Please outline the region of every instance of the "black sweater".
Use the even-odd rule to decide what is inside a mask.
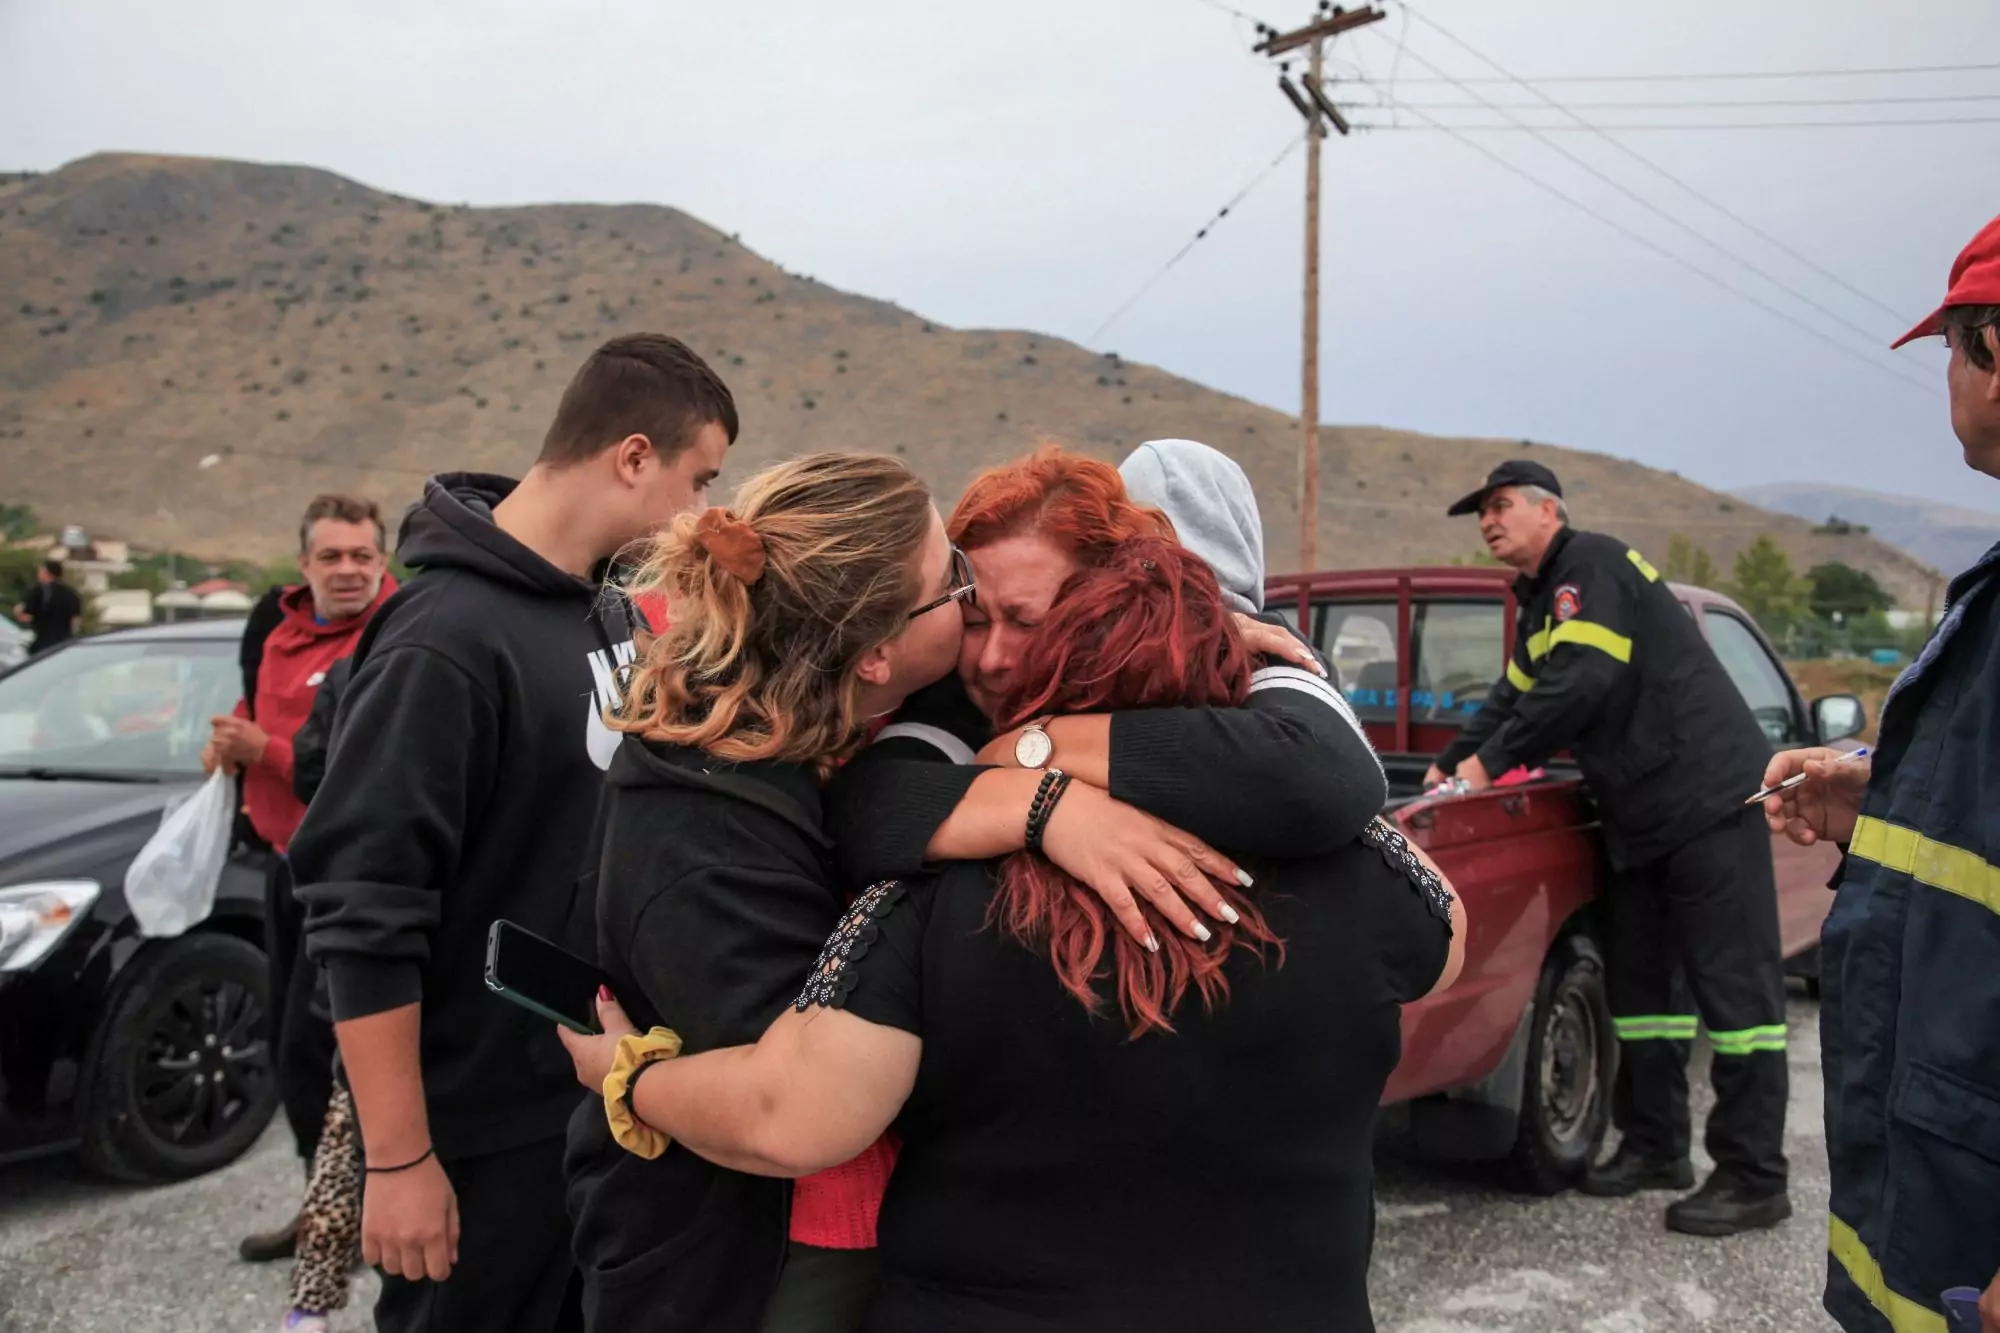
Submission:
[[[689,1053],[755,1042],[794,996],[841,912],[815,774],[801,766],[775,763],[729,764],[688,748],[656,745],[627,737],[610,768],[597,896],[597,952],[621,1002],[640,1029],[665,1022],[680,1034]],[[725,1170],[677,1146],[651,1162],[630,1154],[611,1139],[600,1100],[579,1105],[569,1127],[568,1194],[589,1327],[623,1333],[756,1333],[783,1261],[788,1233],[790,1182]]]
[[[463,474],[432,479],[398,546],[419,573],[380,609],[358,643],[322,781],[289,851],[307,921],[307,956],[327,970],[336,1021],[422,1003],[422,1067],[433,1140],[445,1160],[497,1151],[560,1135],[582,1092],[551,1024],[488,993],[483,982],[485,940],[492,920],[502,916],[552,940],[565,940],[614,736],[601,721],[614,662],[630,659],[630,635],[618,605],[600,596],[597,586],[559,570],[494,526],[490,509],[512,490],[507,479]]]
[[[884,1281],[863,1327],[870,1333],[1128,1333],[1198,1333],[1227,1328],[1272,1333],[1364,1333],[1371,1328],[1366,1283],[1372,1227],[1372,1130],[1377,1100],[1400,1055],[1399,1008],[1434,985],[1448,954],[1447,909],[1429,900],[1381,850],[1356,840],[1327,855],[1268,865],[1257,892],[1270,925],[1285,942],[1283,963],[1235,950],[1225,968],[1232,990],[1211,1014],[1192,996],[1172,1015],[1176,1031],[1129,1038],[1110,982],[1100,985],[1105,1009],[1093,1017],[1060,985],[1047,957],[986,924],[994,888],[988,865],[954,864],[935,882],[873,889],[854,909],[874,917],[842,961],[836,1002],[868,1021],[912,1031],[924,1040],[918,1078],[896,1124],[904,1142],[880,1218]]]

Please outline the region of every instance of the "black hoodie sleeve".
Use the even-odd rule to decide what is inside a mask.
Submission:
[[[1347,843],[1379,813],[1388,797],[1384,772],[1351,709],[1327,681],[1298,667],[1276,664],[1256,672],[1244,706],[1116,711],[1111,718],[1111,794],[1217,846],[1255,857],[1291,859],[1322,855]]]
[[[1128,710],[1111,714],[1111,794],[1215,845],[1260,858],[1289,859],[1319,855],[1343,845],[1379,813],[1387,798],[1385,775],[1350,708],[1327,680],[1282,662],[1257,671],[1244,707]],[[984,769],[945,753],[951,738],[975,748],[987,738],[927,716],[916,729],[899,712],[898,725],[845,766],[829,790],[828,812],[843,882],[854,887],[924,871],[926,847]],[[907,733],[927,729],[951,732],[933,744]]]
[[[328,971],[335,1020],[342,1021],[415,1003],[422,998],[422,971],[442,909],[440,894],[457,873],[468,828],[478,823],[497,763],[499,712],[488,693],[447,657],[420,645],[395,645],[371,652],[349,681],[324,779],[289,850],[299,898],[306,908],[306,953]]]
[[[686,873],[642,906],[630,932],[626,958],[652,1012],[681,1035],[691,1052],[754,1042],[798,994],[841,914],[833,886],[805,874],[769,865],[715,864]]]
[[[843,884],[858,888],[885,880],[913,877],[925,871],[927,846],[987,766],[955,761],[941,750],[913,737],[895,737],[866,747],[838,772],[828,790],[826,812],[836,847],[836,861]]]

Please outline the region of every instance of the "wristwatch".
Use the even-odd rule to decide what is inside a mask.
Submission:
[[[1053,756],[1053,741],[1045,729],[1040,723],[1032,723],[1023,728],[1015,743],[1014,756],[1017,763],[1025,769],[1041,769],[1047,767]]]

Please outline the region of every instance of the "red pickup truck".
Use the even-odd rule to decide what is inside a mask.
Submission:
[[[1595,900],[1608,873],[1592,802],[1573,764],[1552,762],[1541,780],[1468,795],[1425,796],[1421,776],[1504,671],[1517,621],[1511,571],[1474,566],[1278,575],[1267,580],[1267,609],[1283,613],[1338,667],[1342,688],[1388,770],[1393,818],[1437,861],[1463,897],[1470,924],[1464,973],[1451,989],[1404,1009],[1404,1055],[1385,1092],[1384,1132],[1426,1154],[1463,1159],[1506,1159],[1512,1179],[1533,1192],[1553,1192],[1573,1184],[1596,1156],[1609,1121],[1616,1058]],[[1673,585],[1777,749],[1844,741],[1866,725],[1859,700],[1843,694],[1805,704],[1755,621],[1728,599],[1712,592]],[[1824,887],[1838,855],[1832,847],[1799,848],[1781,837],[1772,839],[1787,968],[1816,988],[1818,936],[1833,895]]]

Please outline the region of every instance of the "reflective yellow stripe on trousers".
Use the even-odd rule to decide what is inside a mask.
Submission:
[[[1879,1265],[1853,1229],[1836,1216],[1829,1214],[1829,1249],[1851,1280],[1876,1310],[1882,1314],[1896,1333],[1947,1333],[1947,1325],[1941,1315],[1889,1289]]]
[[[1917,881],[1962,897],[2000,914],[2000,870],[1975,853],[1924,836],[1911,829],[1865,816],[1857,820],[1849,854],[1913,876]]]

